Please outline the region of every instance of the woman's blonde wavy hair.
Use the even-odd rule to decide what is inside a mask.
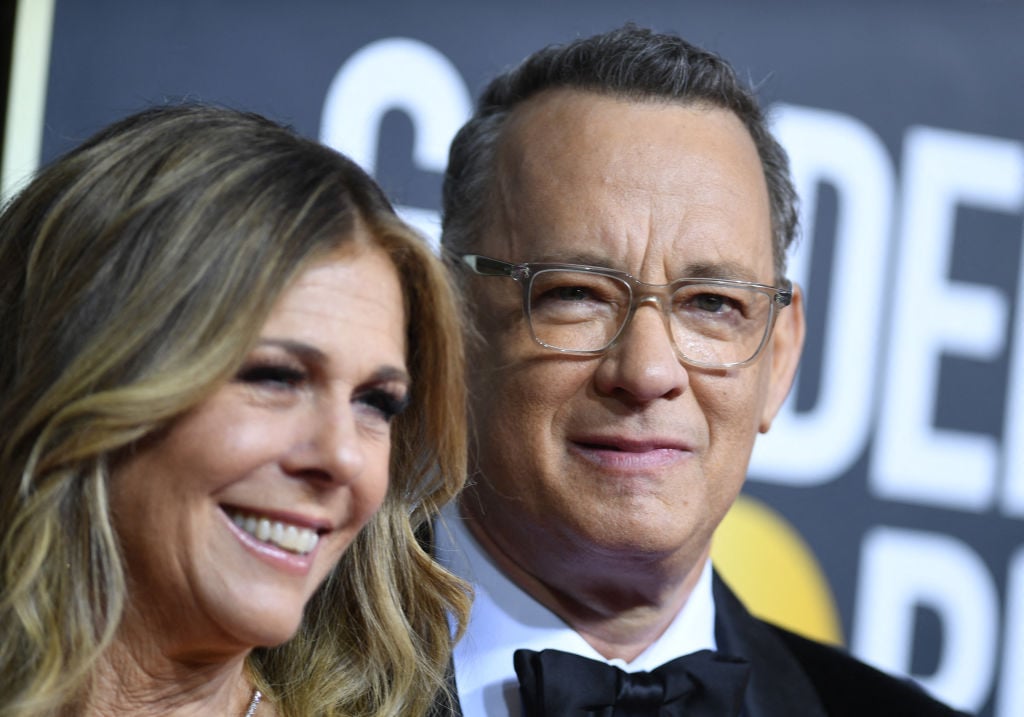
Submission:
[[[257,115],[212,106],[182,105],[150,109],[114,124],[48,168],[4,208],[0,221],[0,671],[0,716],[56,715],[88,693],[96,663],[110,644],[128,600],[120,551],[107,503],[111,468],[134,443],[164,428],[232,377],[253,345],[274,303],[299,273],[328,252],[356,241],[355,221],[367,226],[370,243],[388,253],[402,281],[408,327],[408,368],[412,378],[411,406],[393,424],[391,481],[386,501],[309,603],[298,635],[282,646],[256,649],[248,659],[253,679],[283,715],[415,715],[427,712],[443,684],[454,632],[460,634],[468,608],[467,588],[426,555],[414,535],[462,485],[465,471],[464,387],[460,316],[447,276],[428,246],[397,219],[382,192],[362,170],[339,154]]]

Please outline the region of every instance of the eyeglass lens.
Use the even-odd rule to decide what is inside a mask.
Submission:
[[[661,297],[662,312],[667,314],[671,334],[680,353],[689,360],[709,365],[723,365],[746,362],[756,354],[767,332],[771,318],[773,297],[768,293],[752,287],[709,284],[682,284]],[[606,349],[623,329],[629,317],[633,300],[631,287],[625,280],[601,274],[570,270],[552,269],[539,271],[532,276],[527,311],[535,338],[549,347],[568,351],[595,352]]]

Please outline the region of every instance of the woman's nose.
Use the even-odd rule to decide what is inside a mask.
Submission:
[[[336,483],[347,483],[358,477],[365,467],[366,459],[355,415],[351,405],[347,402],[339,406],[322,406],[315,410],[310,410],[309,415],[304,418],[302,431],[286,462],[286,470],[294,474],[300,474]]]

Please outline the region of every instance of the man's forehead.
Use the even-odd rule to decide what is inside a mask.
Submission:
[[[745,127],[730,110],[672,103],[637,101],[573,90],[548,91],[524,103],[505,131],[490,215],[491,239],[482,250],[515,261],[552,261],[587,263],[634,272],[641,258],[679,272],[685,264],[751,264],[750,258],[756,258],[758,276],[742,276],[751,280],[761,279],[760,257],[720,257],[722,247],[717,242],[724,234],[753,237],[745,251],[771,255],[770,210],[760,159]],[[695,251],[679,256],[683,245]],[[732,269],[714,274],[736,274]]]
[[[595,180],[617,184],[616,191],[628,190],[632,184],[639,189],[670,194],[682,190],[694,168],[681,162],[665,162],[666,156],[676,160],[695,159],[711,166],[741,155],[755,175],[764,178],[760,158],[748,130],[732,111],[703,104],[640,100],[571,89],[557,89],[543,92],[517,106],[503,128],[496,159],[498,192],[528,193],[557,183],[563,191],[572,191],[575,181],[587,181],[590,189],[597,188]]]
[[[516,154],[536,147],[538,142],[547,139],[552,146],[561,146],[565,140],[591,141],[600,138],[594,134],[600,131],[600,121],[610,116],[672,115],[682,118],[698,115],[712,117],[714,122],[733,124],[746,130],[738,116],[727,108],[715,105],[703,100],[685,100],[654,96],[628,96],[624,94],[568,87],[557,87],[542,91],[519,103],[510,113],[501,130],[499,153]],[[642,135],[633,135],[638,144],[644,143]]]

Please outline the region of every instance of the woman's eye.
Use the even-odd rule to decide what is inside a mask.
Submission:
[[[378,414],[385,422],[389,422],[403,411],[408,405],[408,396],[404,394],[400,395],[381,389],[374,389],[361,394],[357,400]]]
[[[307,377],[303,370],[288,365],[260,364],[245,367],[238,373],[236,380],[243,383],[278,389],[293,388],[303,383]]]

